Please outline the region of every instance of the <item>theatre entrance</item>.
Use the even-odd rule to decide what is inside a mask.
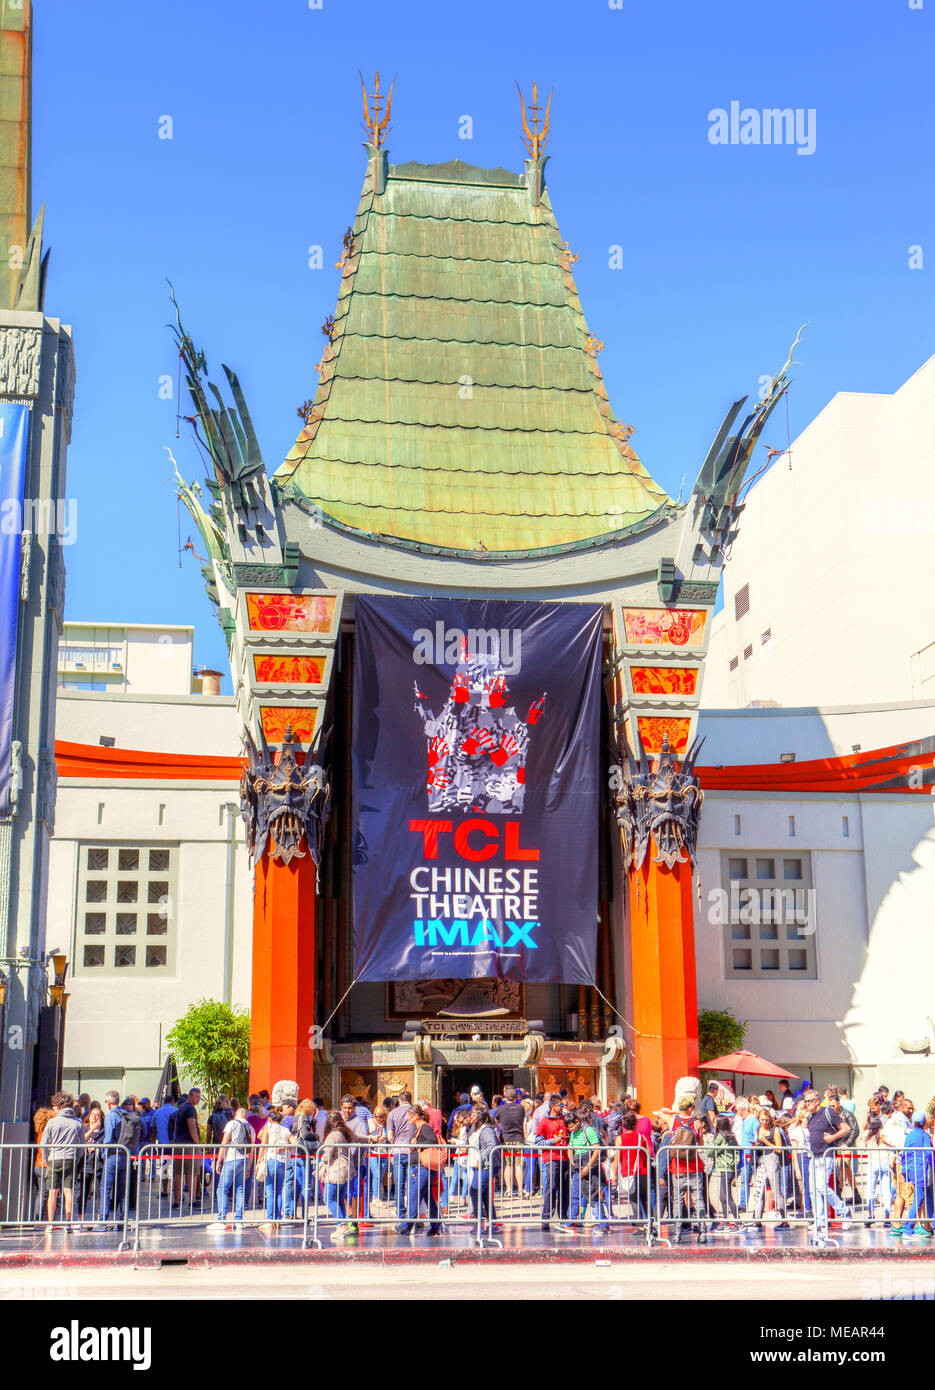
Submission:
[[[480,1088],[489,1106],[495,1094],[501,1094],[506,1084],[528,1089],[530,1084],[530,1068],[496,1068],[480,1066],[442,1067],[438,1069],[438,1105],[447,1116],[456,1106],[456,1098],[463,1094],[470,1094],[471,1088],[476,1086]]]

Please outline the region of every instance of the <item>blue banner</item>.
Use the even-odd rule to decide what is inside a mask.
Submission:
[[[10,815],[10,780],[19,603],[20,599],[24,492],[29,424],[29,407],[24,404],[0,402],[0,818]]]
[[[352,747],[354,836],[353,887],[356,977],[361,980],[479,978],[590,983],[594,980],[598,902],[602,605],[361,596],[357,600]]]

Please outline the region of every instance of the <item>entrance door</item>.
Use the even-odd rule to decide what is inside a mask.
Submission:
[[[446,1116],[450,1116],[452,1110],[457,1108],[458,1097],[462,1094],[469,1094],[473,1086],[479,1086],[489,1106],[495,1094],[502,1094],[503,1086],[512,1083],[514,1070],[488,1067],[453,1067],[439,1069],[439,1106]]]

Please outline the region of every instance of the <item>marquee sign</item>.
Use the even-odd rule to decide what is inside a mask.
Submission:
[[[483,978],[590,983],[594,978],[597,917],[602,605],[532,602],[358,597],[357,601],[352,759],[353,763],[355,975],[360,980]]]

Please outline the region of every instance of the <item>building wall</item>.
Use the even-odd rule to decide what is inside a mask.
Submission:
[[[935,1096],[935,1065],[930,1054],[904,1052],[898,1044],[926,1039],[935,1052],[935,1023],[931,987],[935,966],[931,927],[935,919],[935,818],[931,796],[868,794],[785,795],[781,793],[708,791],[702,811],[699,862],[702,890],[695,918],[699,1007],[727,1008],[748,1024],[746,1046],[799,1074],[853,1085],[860,1102],[881,1082],[906,1090],[920,1104]],[[753,855],[757,851],[810,856],[815,897],[816,979],[733,978],[726,972],[724,931],[711,891],[730,889],[723,877],[722,853]],[[704,711],[699,730],[708,737],[703,763],[775,762],[782,747],[794,742],[803,758],[838,753],[857,730],[865,748],[933,734],[935,715],[931,702],[901,710],[893,706],[863,712],[779,710]]]
[[[252,876],[247,860],[236,784],[225,782],[148,782],[65,779],[59,782],[56,834],[51,846],[49,939],[66,949],[71,962],[65,1060],[69,1080],[90,1077],[97,1088],[102,1077],[121,1077],[116,1089],[152,1090],[163,1065],[165,1033],[190,1005],[203,997],[224,998],[228,839],[232,827],[235,841],[234,861],[232,959],[232,1003],[250,1007]],[[170,908],[176,941],[174,969],[149,976],[112,974],[98,978],[81,968],[81,906],[76,901],[79,848],[90,846],[178,846],[177,892]],[[148,701],[129,696],[60,691],[58,737],[69,741],[97,743],[99,732],[116,734],[118,746],[143,750],[236,755],[240,749],[236,713],[231,699],[190,696]]]
[[[930,484],[935,469],[935,356],[892,395],[839,393],[750,491],[724,574],[725,608],[714,620],[703,695],[707,707],[742,707],[754,701],[776,701],[783,705],[853,704],[931,696],[935,684],[935,498]],[[735,618],[735,595],[749,585],[749,612]]]
[[[64,627],[59,656],[59,684],[66,688],[92,690],[110,694],[123,691],[139,695],[186,695],[192,692],[193,628],[186,626],[138,626],[69,622]]]

